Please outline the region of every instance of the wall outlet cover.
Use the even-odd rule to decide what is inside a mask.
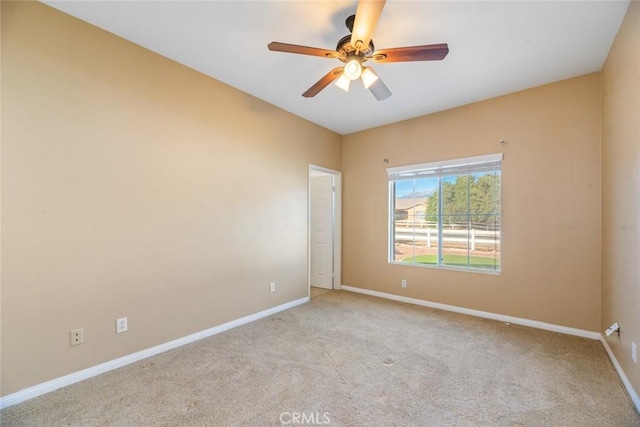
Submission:
[[[125,332],[128,330],[128,322],[127,317],[123,317],[116,320],[116,333],[120,333]]]
[[[84,341],[83,328],[78,328],[80,329],[75,329],[70,331],[70,338],[69,336],[70,342],[70,346],[74,346],[82,344]]]

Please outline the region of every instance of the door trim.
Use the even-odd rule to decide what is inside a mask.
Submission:
[[[342,223],[342,172],[310,164],[308,170],[308,217],[307,219],[308,223],[307,266],[307,285],[310,296],[311,278],[311,179],[314,173],[328,174],[333,176],[333,183],[334,187],[333,198],[332,226],[333,238],[333,290],[340,290],[342,285],[341,280],[341,259]]]

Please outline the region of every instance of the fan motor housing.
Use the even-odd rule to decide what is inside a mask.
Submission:
[[[349,34],[340,39],[336,47],[336,51],[339,53],[341,58],[343,57],[345,58],[351,55],[355,54],[356,50],[351,44],[351,35]],[[359,56],[368,56],[374,52],[374,47],[373,40],[371,40],[367,49],[360,51]]]
[[[351,39],[352,35],[350,34],[341,38],[338,42],[336,47],[336,51],[340,54],[340,59],[342,62],[346,62],[346,58],[355,54],[356,50],[351,44]],[[373,40],[370,40],[369,44],[366,50],[361,50],[358,55],[358,56],[362,57],[370,55],[374,52],[375,48],[374,47]],[[351,15],[346,19],[345,24],[350,33],[353,31],[353,25],[355,21],[355,15]]]

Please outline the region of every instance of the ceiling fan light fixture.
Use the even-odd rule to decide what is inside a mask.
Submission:
[[[379,78],[378,76],[372,68],[368,67],[364,67],[361,76],[364,86],[365,89],[369,89],[371,85],[373,85]]]
[[[335,85],[346,92],[348,93],[351,80],[347,78],[343,73],[335,83]]]
[[[351,80],[355,80],[359,78],[362,72],[361,58],[357,57],[349,58],[344,67],[344,75],[347,79]]]
[[[335,51],[307,46],[276,42],[271,42],[267,46],[270,51],[290,53],[337,59],[342,63],[326,74],[301,95],[306,98],[312,98],[333,82],[343,90],[348,92],[352,80],[361,79],[365,89],[369,90],[379,102],[390,97],[392,93],[372,68],[365,67],[364,63],[370,60],[387,63],[421,61],[437,61],[442,60],[450,53],[447,43],[398,47],[385,49],[376,51],[372,37],[386,0],[357,0],[356,14],[348,16],[345,23],[350,34],[339,39]]]

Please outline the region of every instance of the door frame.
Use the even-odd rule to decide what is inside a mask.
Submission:
[[[308,235],[307,274],[307,283],[310,296],[311,278],[311,197],[311,180],[313,176],[319,173],[325,175],[333,175],[333,196],[332,223],[333,243],[333,289],[337,290],[341,289],[341,260],[342,222],[342,172],[310,164],[309,164],[308,173]]]

